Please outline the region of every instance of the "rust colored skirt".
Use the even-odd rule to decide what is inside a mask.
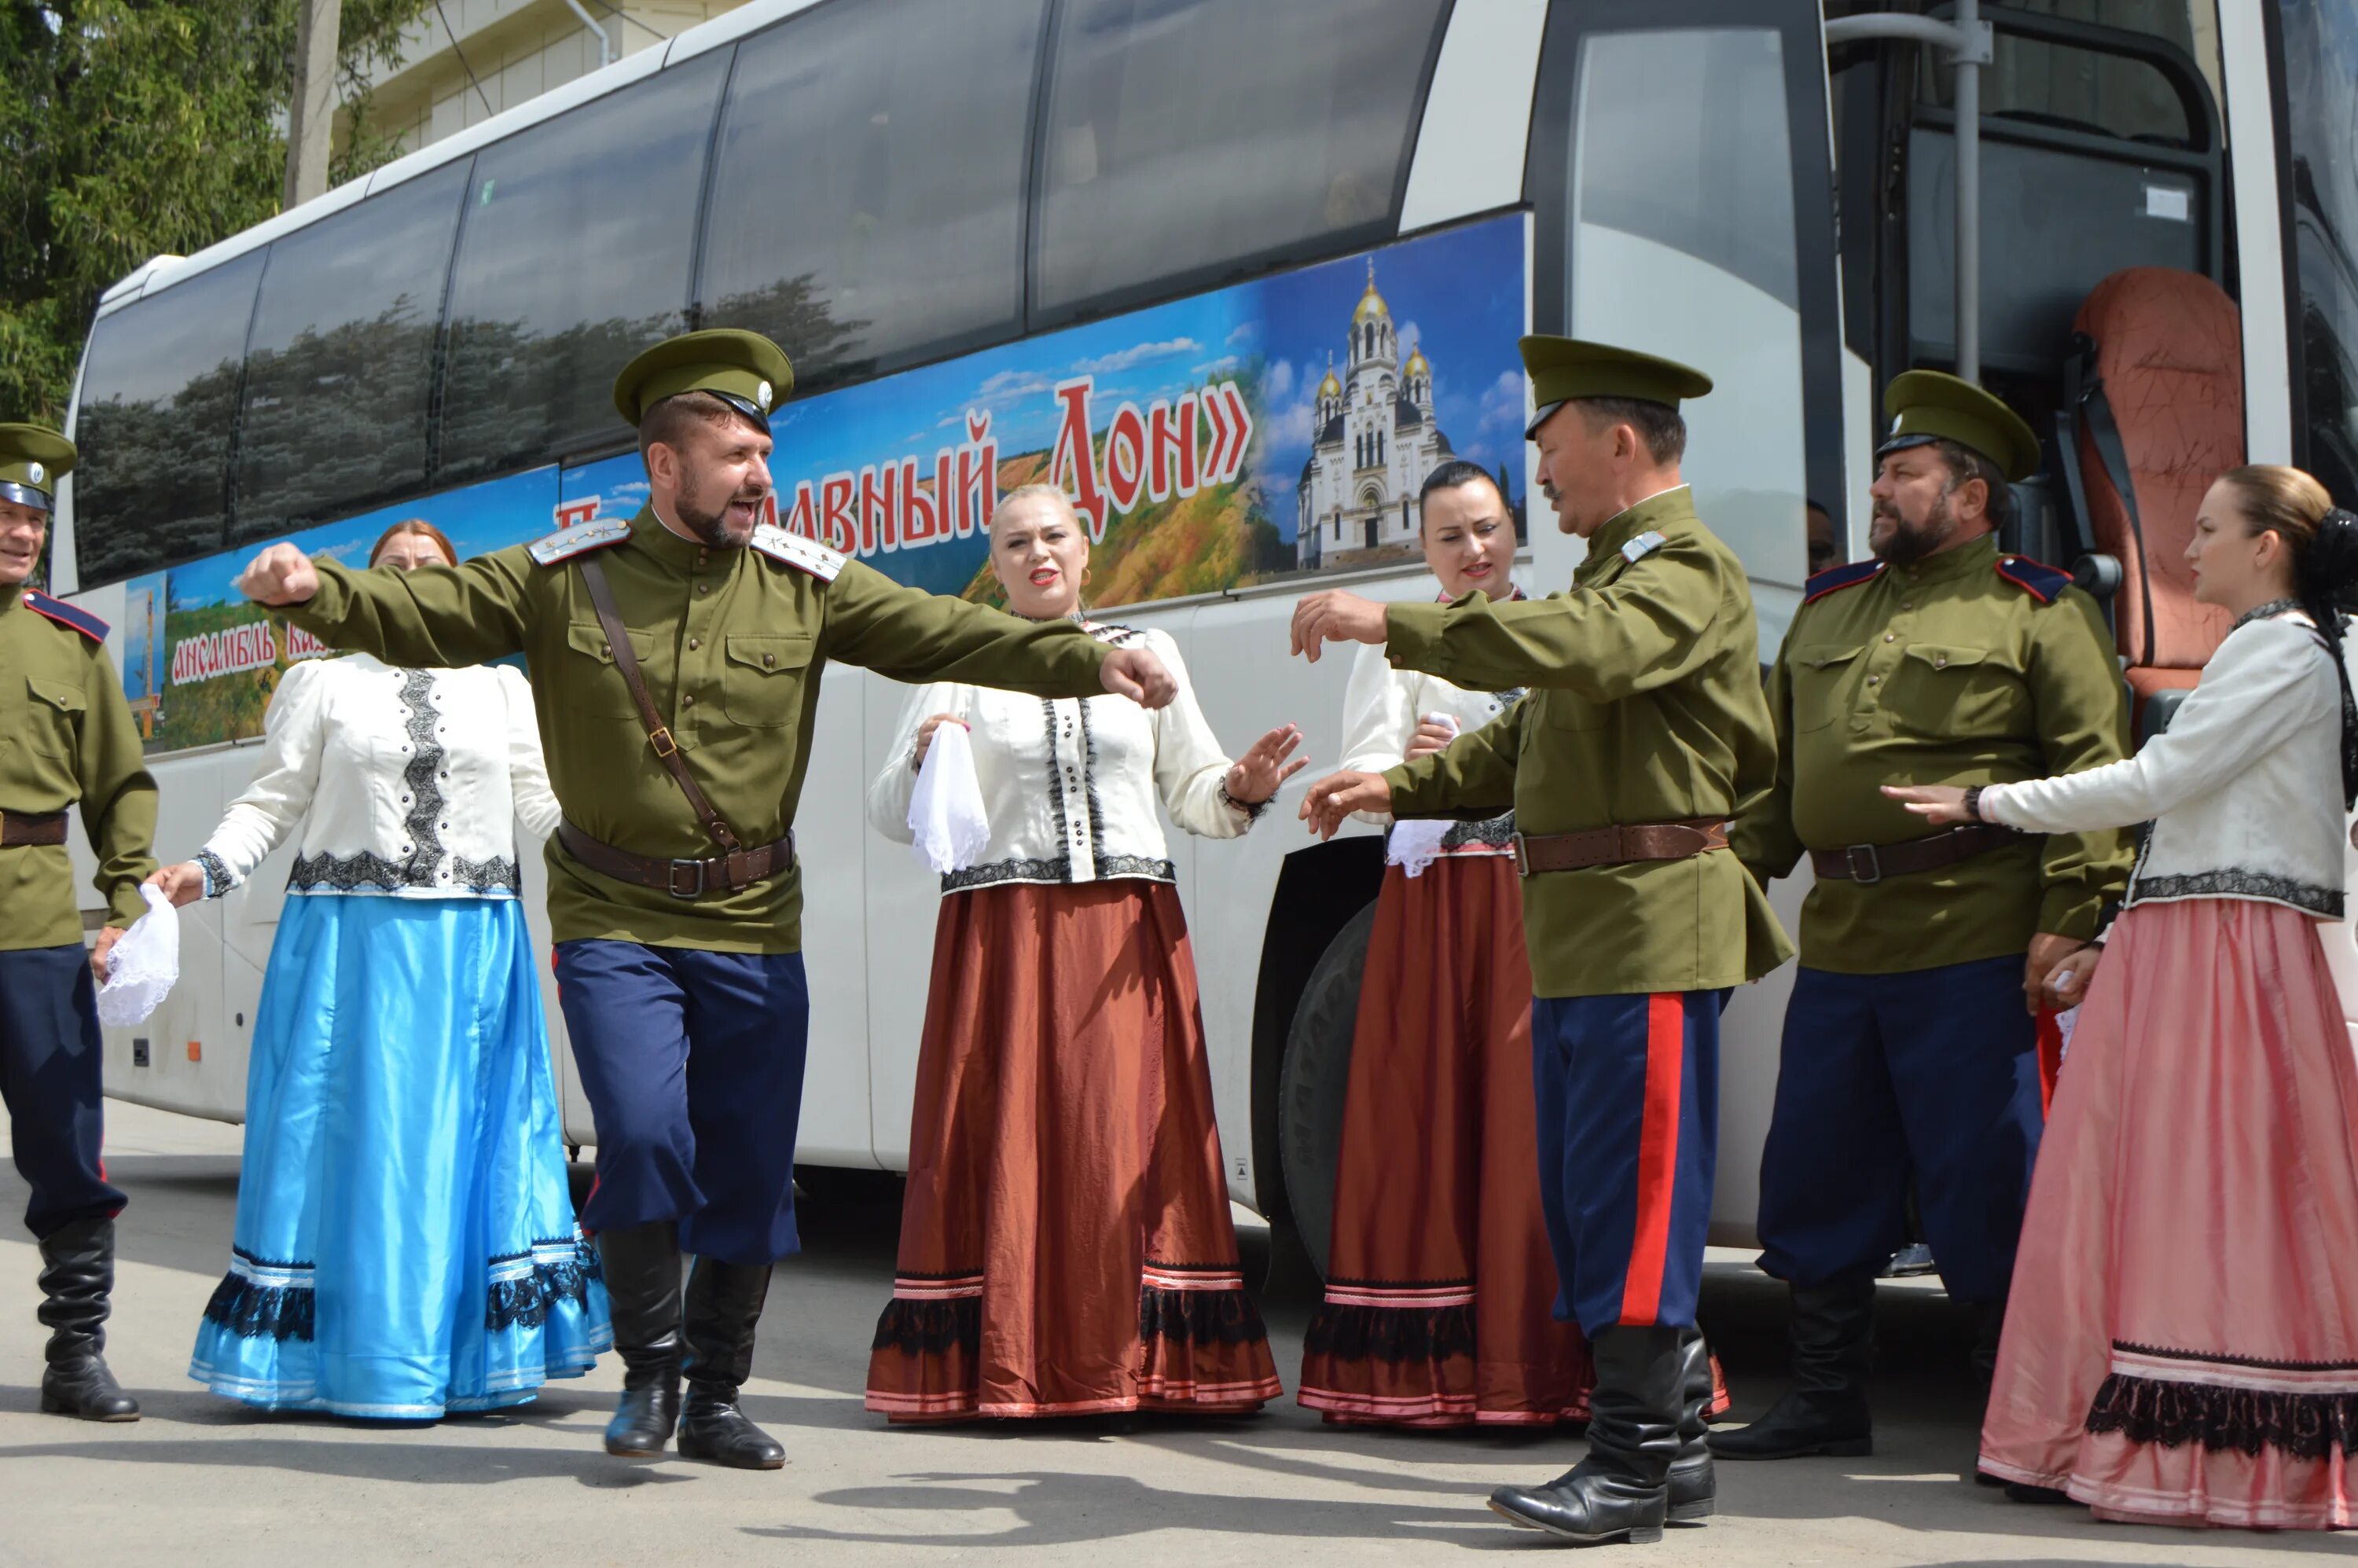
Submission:
[[[1585,1420],[1593,1368],[1579,1329],[1552,1316],[1558,1283],[1541,1211],[1530,1033],[1531,984],[1514,862],[1502,856],[1444,856],[1415,879],[1387,867],[1368,952],[1348,1080],[1325,1294],[1308,1328],[1298,1400],[1333,1421],[1428,1426],[1486,1422],[1534,1424]]]
[[[1130,1411],[1249,1411],[1281,1392],[1260,1315],[1244,1292],[1226,1191],[1190,945],[1176,892],[1157,881],[1120,880],[1079,886],[1003,884],[948,894],[942,900],[913,1116],[912,1159],[893,1292],[874,1336],[865,1403],[898,1422]]]

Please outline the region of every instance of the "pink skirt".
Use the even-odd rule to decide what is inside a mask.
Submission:
[[[2353,1459],[2358,1455],[2358,1065],[2314,921],[2281,904],[2198,899],[2136,906],[2124,914],[2062,1068],[2033,1183],[1982,1446],[1981,1469],[2007,1479],[2063,1490],[2104,1518],[2149,1523],[2333,1530],[2353,1523]]]

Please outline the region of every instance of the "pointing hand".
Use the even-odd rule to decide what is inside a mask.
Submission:
[[[1292,652],[1316,663],[1325,642],[1354,642],[1379,645],[1387,640],[1386,611],[1384,605],[1338,589],[1311,594],[1298,602],[1291,624]]]
[[[1332,774],[1310,786],[1298,815],[1321,839],[1330,838],[1348,816],[1357,812],[1388,813],[1390,806],[1390,784],[1381,773],[1347,771]]]

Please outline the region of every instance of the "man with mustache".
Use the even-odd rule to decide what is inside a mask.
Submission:
[[[1868,1454],[1873,1440],[1866,1391],[1877,1276],[1907,1237],[1904,1203],[1912,1174],[1924,1231],[1951,1295],[1975,1310],[1977,1368],[1989,1378],[2042,1118],[2035,1014],[2077,1002],[2093,968],[2101,909],[2125,888],[2129,845],[2117,832],[2034,837],[1979,825],[1932,834],[1880,793],[1886,783],[1983,784],[2081,771],[2120,759],[2126,734],[2123,683],[2099,610],[2063,573],[1997,548],[2012,501],[2006,482],[2036,470],[2040,450],[2031,428],[1994,395],[1952,375],[1913,370],[1890,384],[1868,543],[1874,557],[1814,576],[1767,682],[1780,749],[1775,787],[1747,806],[1731,836],[1735,850],[1762,887],[1808,855],[1816,875],[1800,925],[1801,963],[1789,1005],[1771,1129],[1763,1155],[1758,1217],[1763,1268],[1790,1286],[1793,1389],[1757,1422],[1710,1440],[1726,1459]]]
[[[769,413],[792,383],[786,355],[757,333],[711,330],[666,340],[629,362],[614,386],[617,409],[637,429],[651,499],[632,519],[598,520],[450,568],[357,572],[278,544],[255,557],[240,586],[330,643],[409,666],[458,665],[524,652],[532,671],[551,784],[565,814],[546,855],[561,1002],[597,1129],[598,1182],[580,1217],[597,1234],[626,1386],[605,1443],[619,1456],[654,1457],[677,1428],[682,1454],[742,1468],[778,1468],[784,1451],[737,1409],[773,1261],[798,1249],[791,1186],[809,1010],[800,947],[801,883],[792,831],[827,661],[842,659],[903,681],[961,681],[1060,698],[1116,692],[1153,708],[1171,700],[1173,678],[1151,652],[1109,647],[1069,621],[1041,624],[894,584],[875,570],[757,519],[771,491]],[[682,1251],[696,1259],[683,1297]]]
[[[1497,1488],[1489,1506],[1514,1523],[1585,1543],[1658,1540],[1667,1520],[1700,1520],[1716,1506],[1705,1422],[1713,1379],[1694,1319],[1715,1168],[1719,1014],[1732,988],[1768,972],[1791,953],[1762,895],[1727,849],[1727,819],[1774,777],[1774,737],[1759,687],[1754,606],[1743,564],[1699,519],[1680,470],[1688,435],[1679,404],[1712,390],[1700,371],[1646,353],[1554,336],[1529,336],[1520,344],[1538,409],[1526,428],[1559,529],[1587,543],[1569,591],[1514,603],[1473,591],[1452,604],[1376,603],[1338,589],[1302,600],[1292,621],[1294,649],[1315,660],[1325,640],[1384,644],[1389,662],[1481,691],[1523,687],[1529,695],[1442,751],[1379,773],[1344,771],[1312,786],[1301,815],[1328,837],[1351,811],[1484,818],[1513,807],[1531,981],[1538,1185],[1560,1286],[1558,1314],[1576,1322],[1592,1345],[1595,1372],[1587,1458],[1545,1486]]]
[[[59,434],[31,425],[0,425],[0,1099],[6,1103],[16,1164],[31,1190],[25,1218],[42,1257],[40,1322],[51,1329],[39,1399],[43,1411],[111,1422],[138,1419],[138,1403],[117,1385],[102,1356],[114,1274],[114,1221],[126,1198],[106,1181],[103,1162],[102,1041],[93,981],[105,978],[111,948],[145,909],[138,885],[156,867],[150,850],[157,812],[157,789],[145,768],[141,738],[103,643],[109,628],[95,617],[27,586],[40,560],[57,483],[76,463],[75,448]],[[105,923],[86,956],[68,847],[68,808],[77,805],[99,868],[94,883],[108,903]]]

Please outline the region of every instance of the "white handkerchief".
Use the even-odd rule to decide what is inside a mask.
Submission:
[[[1419,877],[1440,854],[1444,839],[1455,822],[1442,818],[1414,818],[1396,821],[1390,831],[1386,852],[1388,861],[1401,866],[1409,878]]]
[[[169,992],[178,979],[178,935],[177,910],[158,887],[143,885],[140,891],[148,909],[114,945],[110,956],[107,979],[96,995],[96,1010],[102,1023],[121,1028],[144,1022]]]
[[[921,862],[938,874],[967,869],[988,844],[989,830],[968,730],[963,724],[946,720],[936,727],[911,799],[907,823],[914,837],[912,849]]]

